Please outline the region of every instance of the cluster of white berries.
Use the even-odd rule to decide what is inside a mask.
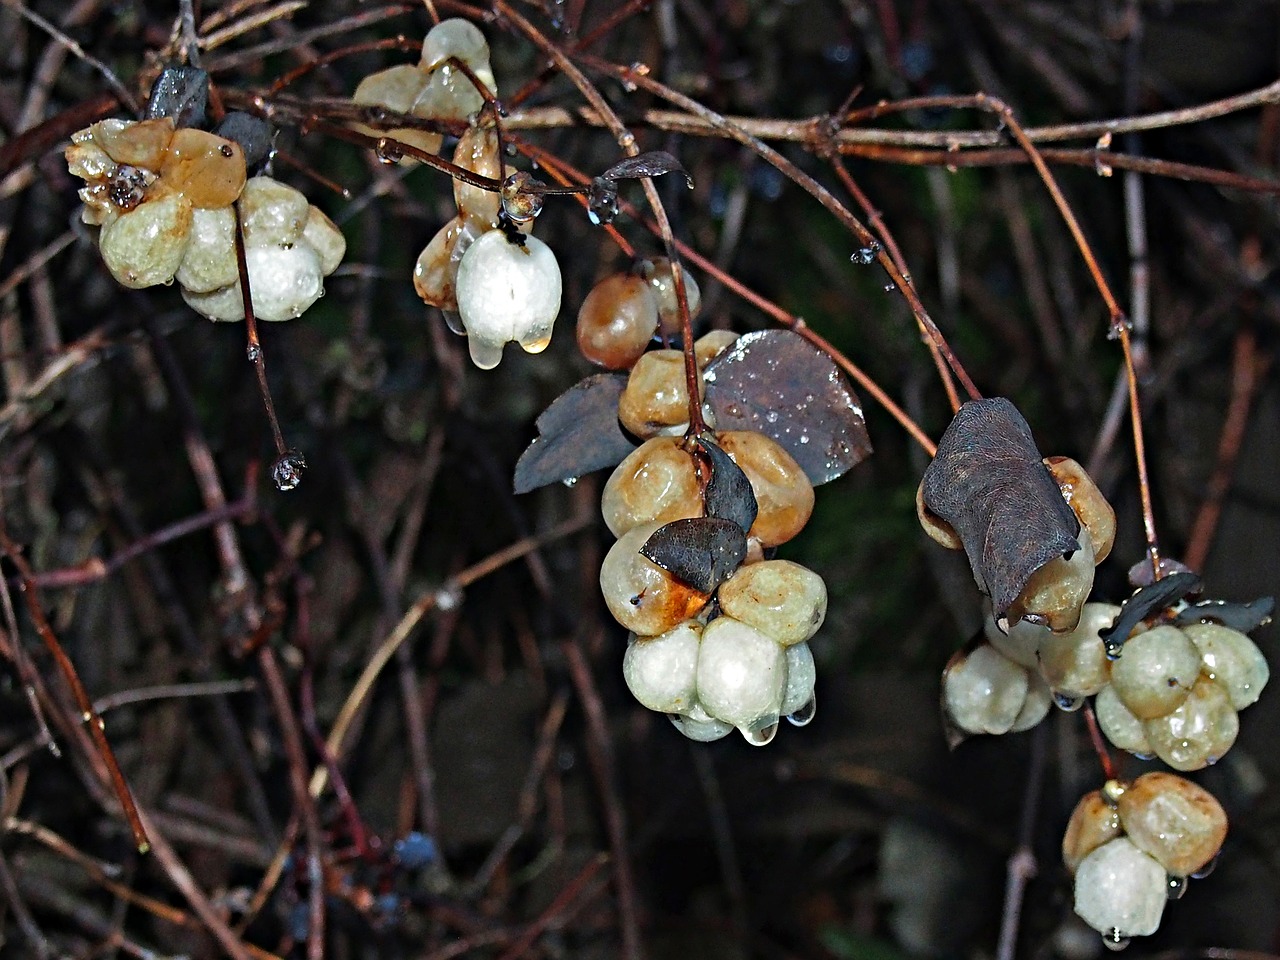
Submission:
[[[530,236],[538,207],[515,191],[507,204],[503,194],[454,179],[454,197],[458,215],[445,224],[421,252],[412,275],[416,291],[427,304],[441,309],[454,332],[467,335],[471,359],[482,370],[498,366],[506,342],[517,341],[526,352],[539,353],[548,346],[562,296],[561,274],[554,254],[542,241]],[[365,78],[353,96],[356,103],[380,106],[432,120],[467,120],[471,125],[455,145],[453,164],[490,180],[505,181],[495,118],[480,113],[485,101],[470,77],[451,63],[458,60],[495,96],[497,91],[490,63],[488,45],[480,31],[467,20],[453,19],[441,22],[426,34],[420,64],[392,67]],[[442,146],[441,134],[417,129],[395,129],[384,134],[433,154]]]
[[[1090,926],[1103,933],[1108,946],[1121,947],[1129,937],[1150,935],[1157,930],[1167,900],[1181,897],[1189,877],[1203,876],[1210,869],[1228,831],[1226,814],[1211,793],[1183,778],[1166,772],[1150,772],[1129,783],[1112,780],[1081,798],[1072,815],[1063,838],[1063,861],[1075,878],[1075,910]]]
[[[296,318],[323,294],[323,278],[336,268],[345,253],[345,240],[331,221],[296,190],[264,176],[247,179],[243,150],[237,142],[194,128],[177,128],[168,117],[140,121],[104,120],[74,134],[66,155],[70,172],[88,182],[81,190],[83,221],[98,227],[98,245],[109,271],[121,284],[133,288],[178,282],[185,300],[200,313],[217,320],[244,319],[235,245],[237,209],[243,226],[246,260],[255,314],[266,321]]]
[[[632,693],[643,706],[667,714],[683,735],[698,741],[717,740],[736,728],[753,745],[770,743],[783,716],[797,726],[808,723],[815,713],[815,663],[807,642],[824,621],[828,597],[819,575],[787,560],[763,559],[765,550],[790,540],[806,525],[815,503],[812,485],[795,460],[771,438],[752,431],[722,431],[712,438],[748,479],[759,510],[747,534],[747,561],[711,595],[682,582],[639,551],[664,523],[703,516],[707,466],[681,436],[688,426],[688,393],[681,350],[644,348],[664,329],[679,328],[667,261],[648,262],[638,274],[608,276],[589,293],[579,317],[578,340],[587,358],[614,369],[631,369],[618,404],[622,425],[645,441],[619,464],[605,485],[601,505],[606,525],[618,539],[603,561],[599,582],[610,613],[631,632],[623,674]],[[698,365],[704,367],[737,338],[732,332],[712,331],[694,344]],[[690,306],[697,308],[696,285],[688,279]]]
[[[1098,631],[1110,626],[1119,608],[1085,601],[1093,583],[1094,567],[1111,552],[1115,530],[1115,514],[1092,480],[1073,459],[1055,457],[1044,460],[1082,526],[1077,549],[1070,558],[1054,558],[1034,573],[1011,608],[1005,625],[987,614],[984,643],[952,658],[943,677],[943,701],[949,721],[966,734],[999,734],[1030,729],[1043,719],[1053,702],[1072,710],[1107,684],[1110,663]],[[960,548],[959,539],[946,523],[924,508],[918,495],[917,506],[922,525],[932,538],[951,548]]]

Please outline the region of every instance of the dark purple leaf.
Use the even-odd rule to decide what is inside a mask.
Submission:
[[[268,122],[258,117],[239,111],[234,111],[227,114],[218,125],[214,132],[223,138],[234,141],[242,147],[247,168],[252,170],[267,159],[272,149],[274,130]]]
[[[678,520],[666,524],[653,533],[640,550],[643,555],[682,582],[703,593],[710,593],[736,571],[745,558],[747,549],[746,535],[736,522],[724,519],[706,517]]]
[[[688,187],[693,188],[693,179],[675,157],[666,151],[652,151],[630,157],[614,165],[602,173],[599,179],[610,181],[625,179],[651,178],[673,172],[678,172],[684,174]]]
[[[1122,604],[1120,613],[1110,628],[1098,632],[1110,657],[1118,657],[1125,641],[1136,626],[1143,620],[1156,614],[1190,594],[1199,592],[1202,580],[1189,570],[1172,574],[1139,589]]]
[[[793,457],[815,486],[836,479],[872,453],[860,403],[850,385],[830,358],[799,335],[787,330],[769,330],[744,335],[709,364],[705,371],[706,399],[714,413],[718,430],[748,430],[763,433],[778,442]]]
[[[1080,524],[1043,461],[1024,418],[1006,398],[993,398],[965,403],[943,434],[936,455],[923,476],[922,489],[925,506],[952,526],[962,541],[979,588],[990,597],[997,620],[1003,618],[1032,575],[1048,561],[1077,551]]]
[[[730,520],[736,523],[745,534],[749,531],[758,514],[758,505],[747,476],[725,451],[708,439],[698,438],[698,445],[705,452],[711,465],[711,478],[704,492],[703,498],[706,516]]]
[[[203,125],[207,108],[210,78],[201,68],[171,64],[163,69],[151,90],[146,110],[146,119],[172,117],[177,127],[199,127]]]
[[[536,420],[539,435],[522,454],[515,468],[514,487],[516,493],[524,493],[553,482],[572,481],[586,473],[618,464],[635,448],[635,444],[625,436],[617,420],[618,400],[627,381],[627,375],[602,373],[587,377],[554,400]]]
[[[1127,573],[1127,578],[1130,585],[1135,588],[1148,586],[1155,582],[1155,573],[1148,555],[1130,567]],[[1158,562],[1160,579],[1175,573],[1192,572],[1185,564],[1171,557],[1161,556]]]
[[[1183,625],[1211,621],[1246,634],[1270,621],[1275,607],[1275,597],[1264,597],[1248,603],[1213,600],[1201,601],[1182,610],[1175,619],[1175,625]]]

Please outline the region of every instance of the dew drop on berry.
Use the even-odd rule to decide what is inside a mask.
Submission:
[[[799,727],[805,726],[813,720],[816,714],[816,696],[811,696],[809,700],[799,708],[786,716],[787,721],[793,725]]]
[[[1060,692],[1054,691],[1053,696],[1054,704],[1060,709],[1066,712],[1076,712],[1083,706],[1085,698],[1081,697],[1073,697]]]
[[[777,715],[768,715],[750,725],[738,728],[746,741],[753,746],[766,746],[775,738],[779,728],[779,719]]]
[[[1103,935],[1103,943],[1106,948],[1113,952],[1118,952],[1123,950],[1130,944],[1130,938],[1122,936],[1118,930],[1112,929]]]
[[[1186,891],[1188,884],[1188,878],[1170,875],[1167,879],[1168,885],[1168,890],[1167,895],[1169,900],[1177,900],[1182,898]]]

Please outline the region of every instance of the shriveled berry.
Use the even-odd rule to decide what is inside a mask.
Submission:
[[[640,438],[651,437],[664,430],[688,422],[688,396],[683,355],[679,350],[655,350],[641,355],[633,366],[626,386],[619,400],[619,419],[627,430]]]
[[[428,82],[428,77],[414,65],[402,64],[376,72],[366,77],[361,81],[352,97],[353,103],[371,107],[384,107],[399,113],[412,113]],[[438,152],[443,142],[443,135],[433,131],[411,128],[382,129],[356,124],[356,129],[372,137],[387,137],[433,154]]]
[[[793,538],[803,529],[812,513],[814,504],[813,488],[805,473],[785,449],[766,435],[751,431],[728,431],[717,434],[717,441],[747,476],[757,501],[759,511],[748,535],[758,538],[764,546],[776,546]]]
[[[1093,585],[1094,571],[1094,558],[1092,540],[1082,528],[1078,542],[1079,547],[1069,558],[1055,557],[1034,573],[1008,611],[1007,617],[1010,624],[1025,618],[1047,625],[1054,632],[1072,631],[1078,623],[1081,609]]]
[[[1093,548],[1095,564],[1101,563],[1110,553],[1115,538],[1116,522],[1114,510],[1082,466],[1073,459],[1065,457],[1049,457],[1044,460],[1066,500],[1089,535]]]
[[[1049,634],[1039,645],[1040,672],[1052,689],[1070,697],[1092,696],[1100,691],[1110,681],[1110,664],[1099,631],[1108,627],[1113,623],[1120,610],[1118,606],[1100,603],[1085,603],[1076,629],[1066,634]]]
[[[631,368],[644,352],[652,338],[658,323],[657,304],[649,286],[642,278],[618,272],[607,277],[594,286],[584,299],[578,315],[576,333],[579,349],[587,360],[607,369],[622,370]]]
[[[1239,731],[1238,716],[1225,689],[1218,683],[1202,675],[1195,683],[1189,694],[1178,707],[1166,715],[1145,722],[1143,729],[1156,755],[1175,770],[1188,771],[1200,769],[1221,759],[1234,743]]]
[[[207,132],[185,127],[174,133],[160,171],[162,180],[172,189],[182,193],[196,208],[217,209],[234,203],[246,185],[246,166],[242,147],[237,143]]]
[[[743,566],[719,588],[718,597],[722,609],[726,614],[754,627],[784,646],[801,643],[813,636],[824,621],[827,604],[827,590],[820,576],[800,565],[786,560],[767,560]]]
[[[1113,686],[1108,685],[1097,694],[1094,704],[1095,714],[1100,728],[1109,741],[1118,748],[1139,755],[1149,757],[1154,755],[1154,751],[1146,736],[1142,721],[1132,714],[1117,695]]]
[[[1163,716],[1177,707],[1187,698],[1201,670],[1201,655],[1192,641],[1177,627],[1162,625],[1132,637],[1124,644],[1120,658],[1112,664],[1111,679],[1116,693],[1131,713],[1143,721]]]
[[[492,127],[471,126],[460,138],[455,149],[453,161],[457,166],[481,176],[493,179],[502,179],[502,174],[496,129]],[[460,179],[454,179],[453,186],[456,207],[460,216],[486,229],[497,228],[501,201],[500,193],[471,185]]]
[[[1102,845],[1122,835],[1120,815],[1115,805],[1108,801],[1099,790],[1093,790],[1082,797],[1075,807],[1066,827],[1062,843],[1063,861],[1069,872],[1074,874],[1083,858]]]
[[[117,119],[107,119],[94,124],[89,129],[89,137],[96,144],[117,164],[139,167],[159,173],[175,131],[173,118],[166,117],[136,122]]]
[[[983,644],[966,654],[960,653],[954,656],[943,674],[943,704],[951,720],[963,731],[974,734],[1003,734],[1010,730],[1025,703],[1028,687],[1028,674],[1026,669],[1009,660],[989,645]]]
[[[712,621],[704,630],[698,664],[697,678],[698,700],[711,716],[739,727],[748,727],[771,716],[776,723],[780,711],[786,679],[786,659],[783,649],[772,639],[754,628],[727,616],[721,616]]]
[[[657,636],[695,615],[708,602],[709,596],[677,581],[667,572],[638,552],[659,525],[647,524],[630,531],[617,541],[607,554],[601,566],[600,583],[605,602],[614,618],[623,626],[641,636]]]
[[[1190,781],[1170,773],[1157,771],[1145,774],[1134,781],[1118,800],[1118,812],[1123,828],[1135,845],[1157,860],[1174,877],[1185,877],[1200,870],[1218,854],[1227,833],[1227,816],[1213,794]]]
[[[633,637],[624,656],[623,671],[628,688],[638,701],[649,709],[665,713],[685,713],[696,701],[696,674],[703,626],[696,621],[686,621],[656,637]]]
[[[696,459],[677,437],[656,437],[647,441],[626,457],[612,473],[604,488],[601,507],[606,525],[616,537],[642,524],[661,523],[703,515],[703,504]]]
[[[1229,695],[1234,708],[1238,711],[1256,702],[1269,678],[1269,667],[1257,645],[1244,633],[1218,624],[1205,623],[1189,625],[1181,628],[1201,652],[1204,673],[1222,685]]]
[[[1166,872],[1156,860],[1141,850],[1129,838],[1119,837],[1099,847],[1084,857],[1077,868],[1074,889],[1074,911],[1087,923],[1099,932],[1120,938],[1150,935],[1157,930],[1167,898]]]

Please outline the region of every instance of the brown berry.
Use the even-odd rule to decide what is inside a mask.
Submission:
[[[658,325],[657,302],[648,284],[642,278],[619,272],[605,278],[593,287],[584,300],[579,311],[576,332],[579,349],[587,360],[607,369],[622,370],[632,368],[651,341]]]

